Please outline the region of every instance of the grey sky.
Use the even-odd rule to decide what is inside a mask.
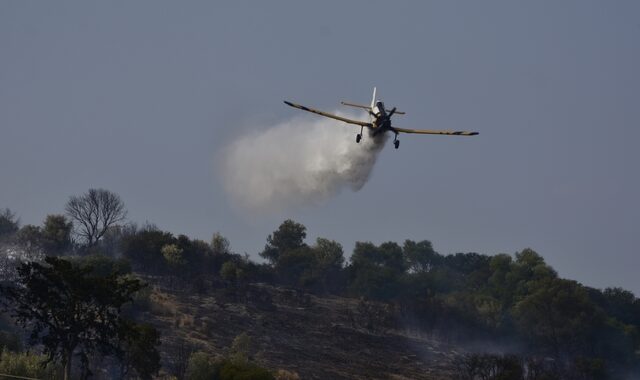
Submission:
[[[208,240],[214,230],[228,237],[236,251],[254,254],[262,248],[266,237],[286,217],[307,225],[311,238],[322,236],[341,241],[349,253],[356,240],[431,240],[441,254],[470,251],[491,254],[534,248],[563,275],[593,286],[622,286],[640,294],[638,244],[640,208],[639,150],[640,130],[640,3],[636,1],[497,1],[375,2],[371,1],[181,2],[155,1],[49,2],[1,1],[0,5],[0,207],[11,207],[25,223],[39,224],[48,213],[61,213],[68,197],[92,187],[105,187],[122,195],[132,221],[156,223],[160,228]],[[284,98],[330,111],[337,108],[341,99],[367,102],[374,84],[387,105],[396,105],[408,115],[393,118],[399,127],[479,130],[479,137],[403,136],[400,150],[385,147],[368,184],[358,193],[347,191],[323,203],[272,214],[253,214],[230,206],[215,165],[221,147],[250,130],[263,129],[300,114],[281,103]]]

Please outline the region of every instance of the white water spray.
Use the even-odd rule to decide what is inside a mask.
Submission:
[[[225,186],[228,193],[243,207],[264,210],[319,202],[336,194],[345,187],[357,191],[362,188],[370,176],[378,155],[388,138],[387,134],[373,138],[365,127],[363,139],[358,145],[355,141],[355,135],[360,131],[358,127],[327,119],[310,119],[306,117],[300,117],[239,138],[226,149],[221,160]],[[343,115],[342,116],[365,120],[366,116]]]

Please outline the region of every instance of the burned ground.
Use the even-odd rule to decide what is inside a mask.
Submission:
[[[452,378],[453,363],[458,355],[455,347],[432,338],[418,337],[405,331],[396,322],[396,312],[391,305],[358,299],[332,296],[321,297],[298,291],[261,284],[253,284],[240,287],[227,285],[196,294],[188,290],[174,290],[155,284],[152,296],[154,305],[146,318],[161,330],[163,342],[162,349],[166,368],[183,368],[189,352],[199,350],[222,356],[235,337],[245,331],[252,340],[252,358],[267,368],[294,371],[304,379],[446,379]]]

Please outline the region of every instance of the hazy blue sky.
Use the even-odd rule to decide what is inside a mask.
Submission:
[[[619,285],[639,293],[640,174],[640,1],[419,1],[385,2],[363,1],[183,2],[151,1],[75,2],[1,1],[0,9],[0,207],[11,207],[25,223],[39,224],[48,213],[61,213],[69,196],[100,186],[121,194],[133,222],[155,222],[160,228],[208,240],[214,230],[228,237],[234,250],[254,255],[263,247],[266,236],[288,217],[307,225],[310,238],[327,237],[341,241],[349,254],[356,240],[431,240],[439,252],[511,253],[531,246],[563,275],[597,287]],[[342,99],[367,102],[374,84],[387,105],[396,105],[408,115],[395,118],[396,125],[411,128],[480,130],[479,137],[404,136],[399,151],[386,146],[368,184],[359,192],[345,191],[326,202],[269,214],[255,214],[231,206],[215,163],[224,145],[253,129],[264,129],[300,114],[281,103],[284,98],[332,111]]]

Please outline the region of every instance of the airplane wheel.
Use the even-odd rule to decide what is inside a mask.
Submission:
[[[398,149],[399,147],[400,141],[398,140],[397,139],[394,143],[395,149]]]
[[[361,140],[362,136],[361,134],[357,134],[356,139],[356,143],[359,143]]]

